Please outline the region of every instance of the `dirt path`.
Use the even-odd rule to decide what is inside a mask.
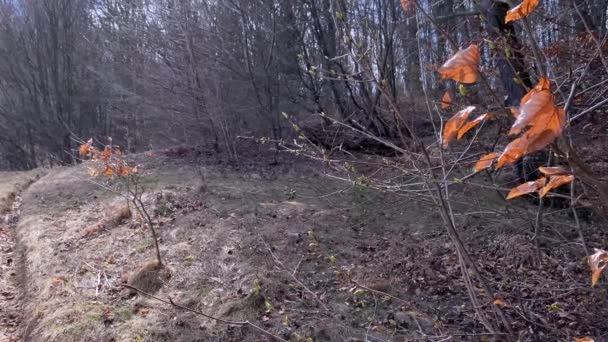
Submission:
[[[19,209],[21,205],[21,197],[18,195],[24,190],[38,177],[36,173],[28,172],[21,173],[0,173],[0,341],[20,341],[19,330],[19,326],[21,322],[21,312],[19,300],[19,268],[17,248],[13,232],[19,217]]]

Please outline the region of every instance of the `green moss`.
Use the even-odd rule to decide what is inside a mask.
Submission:
[[[119,306],[114,309],[115,319],[120,322],[125,322],[129,320],[133,317],[133,310],[128,306],[121,305],[123,306]]]
[[[187,266],[191,266],[193,263],[195,259],[195,257],[191,255],[187,255],[189,256],[184,257],[184,264]]]
[[[89,320],[99,322],[103,320],[103,311],[102,307],[93,307],[95,308],[91,308],[89,312],[87,313],[87,317]]]
[[[139,253],[143,253],[149,248],[153,246],[153,241],[150,239],[139,240],[138,242],[135,246],[136,251]]]

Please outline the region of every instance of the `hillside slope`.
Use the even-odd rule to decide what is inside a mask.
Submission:
[[[146,201],[159,227],[161,252],[172,273],[155,296],[223,319],[251,321],[277,336],[292,341],[402,341],[454,339],[475,340],[485,331],[475,318],[459,271],[457,258],[443,232],[440,218],[429,205],[327,179],[317,172],[320,166],[291,157],[276,164],[264,162],[244,162],[237,168],[210,157],[161,153],[152,158],[143,155],[135,156],[145,173]],[[121,215],[125,199],[104,189],[86,173],[86,164],[77,167],[54,169],[23,191],[19,216],[12,235],[23,257],[19,263],[21,299],[20,341],[262,341],[271,339],[250,328],[226,325],[165,304],[143,295],[132,296],[120,284],[154,258],[153,243],[146,228],[134,217]],[[505,222],[495,222],[474,212],[461,221],[468,244],[500,298],[514,306],[506,309],[520,335],[544,336],[549,332],[565,339],[572,334],[600,334],[606,324],[599,318],[606,308],[599,300],[602,292],[589,289],[586,265],[559,243],[545,251],[548,262],[571,262],[556,273],[530,266],[535,253],[531,242]],[[563,334],[536,325],[536,316],[517,318],[529,312],[541,312],[547,325],[564,324]],[[555,284],[567,282],[573,286],[566,292],[556,291]],[[471,196],[465,189],[459,190],[461,196]]]

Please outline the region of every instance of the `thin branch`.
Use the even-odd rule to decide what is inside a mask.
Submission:
[[[411,306],[412,304],[400,298],[394,296],[385,292],[379,291],[380,290],[375,290],[366,286],[362,285],[353,279],[349,279],[351,280],[349,281],[357,287],[372,293],[383,296],[388,297],[402,303],[408,305],[406,306]]]
[[[206,318],[214,320],[224,324],[240,326],[248,326],[262,333],[267,336],[271,337],[276,340],[280,341],[289,342],[281,337],[275,335],[268,331],[254,324],[249,321],[236,321],[223,319],[218,317],[212,316],[203,312],[175,303],[170,297],[166,300],[141,290],[135,287],[131,286],[127,284],[121,284],[122,286],[133,290],[146,296],[168,305],[202,316]]]
[[[268,250],[275,262],[285,273],[289,274],[291,278],[307,292],[318,302],[325,311],[330,311],[328,307],[321,301],[315,293],[311,290],[295,276],[295,271],[293,272],[289,271],[285,265],[279,260],[272,250],[272,248],[266,241],[262,240],[266,246]]]

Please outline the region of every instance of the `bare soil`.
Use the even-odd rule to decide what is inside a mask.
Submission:
[[[19,333],[18,328],[21,321],[21,312],[18,288],[22,282],[20,278],[22,272],[17,262],[19,258],[13,233],[18,218],[21,199],[18,194],[41,176],[42,171],[32,172],[0,172],[0,341],[14,341],[19,339]]]
[[[170,274],[161,276],[162,283],[152,289],[156,296],[225,319],[250,321],[289,341],[341,341],[500,340],[500,336],[488,336],[475,318],[462,279],[455,254],[436,211],[428,203],[327,179],[323,174],[323,166],[288,155],[278,156],[250,149],[238,166],[223,162],[221,158],[188,150],[168,150],[134,157],[145,172],[146,201],[159,227],[162,254]],[[19,307],[21,315],[13,330],[5,328],[3,312],[2,342],[10,332],[15,341],[262,341],[271,340],[252,329],[219,323],[139,295],[133,296],[120,284],[154,259],[153,240],[135,215],[99,230],[97,224],[112,217],[125,201],[119,194],[109,192],[90,180],[84,165],[53,170],[23,191],[19,218],[12,229],[9,247],[16,244],[22,256],[19,268],[6,268],[7,259],[2,253],[2,272],[13,272],[21,290],[21,303],[7,302]],[[571,222],[560,213],[548,213],[541,248],[542,264],[534,264],[538,251],[529,238],[534,206],[524,202],[506,203],[495,193],[486,195],[464,184],[455,190],[455,205],[461,214],[458,223],[468,246],[504,307],[521,341],[572,340],[574,336],[592,335],[599,341],[608,331],[605,281],[594,288],[589,287],[589,274],[579,245],[573,244]],[[606,246],[606,232],[590,223],[584,227],[590,246]],[[13,287],[3,279],[0,290]],[[511,219],[504,220],[504,211],[512,212]]]

